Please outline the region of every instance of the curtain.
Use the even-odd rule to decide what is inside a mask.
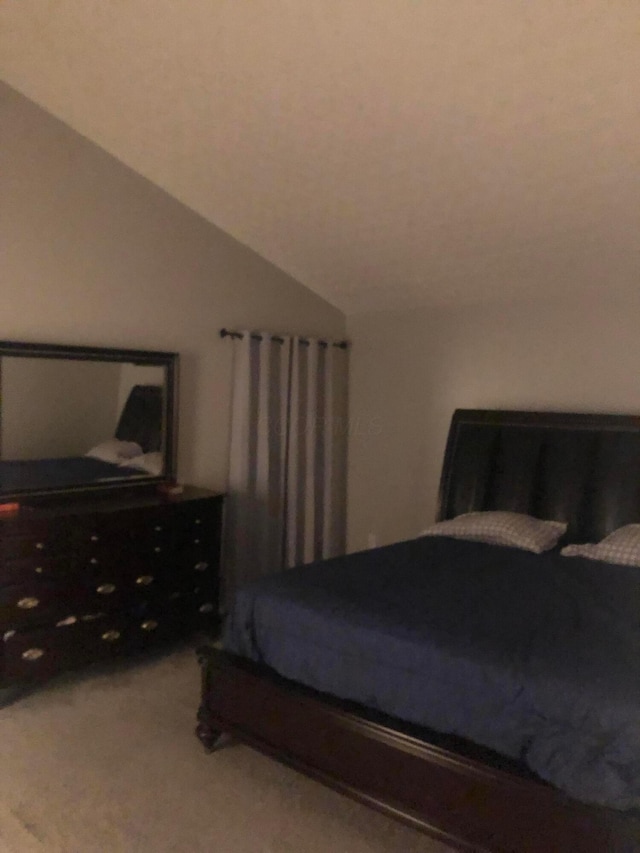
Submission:
[[[223,579],[226,603],[234,589],[251,579],[286,568],[345,552],[345,519],[348,352],[315,339],[246,332],[233,342],[234,354],[229,483],[226,512]]]

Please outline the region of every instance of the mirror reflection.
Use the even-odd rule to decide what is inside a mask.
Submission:
[[[29,489],[45,489],[162,475],[164,467],[164,432],[163,425],[166,391],[166,368],[162,366],[91,360],[4,356],[0,362],[0,492],[8,492]]]

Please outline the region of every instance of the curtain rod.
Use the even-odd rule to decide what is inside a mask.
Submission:
[[[239,339],[243,338],[243,333],[236,331],[227,330],[226,328],[222,328],[219,333],[221,338],[229,337]],[[347,349],[349,345],[345,339],[344,341],[332,342],[331,345],[341,349]],[[272,340],[278,343],[283,343],[285,342],[284,338],[276,336],[272,336]],[[261,335],[252,333],[250,338],[257,340],[263,340]],[[320,346],[326,347],[330,345],[328,341],[320,340],[319,342]],[[305,338],[299,338],[300,343],[307,345],[309,344],[309,340]]]

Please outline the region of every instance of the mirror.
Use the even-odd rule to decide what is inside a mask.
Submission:
[[[175,354],[9,343],[0,343],[0,497],[84,488],[105,488],[173,479],[175,430],[173,422],[176,360]]]

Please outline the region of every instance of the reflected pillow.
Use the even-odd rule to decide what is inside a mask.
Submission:
[[[551,549],[556,546],[561,536],[566,532],[567,524],[562,522],[543,520],[524,514],[505,511],[488,511],[467,513],[445,521],[438,522],[423,532],[423,536],[444,536],[523,549],[535,553],[540,553]]]
[[[160,476],[163,471],[163,460],[161,452],[151,452],[144,454],[139,454],[132,458],[120,463],[120,467],[125,467],[134,468],[147,473],[153,476]]]
[[[103,442],[97,445],[87,452],[85,456],[97,459],[114,464],[119,465],[125,460],[135,457],[142,453],[142,449],[136,442],[122,441],[114,438]]]
[[[576,556],[616,564],[640,567],[640,524],[629,524],[616,530],[596,544],[591,543],[581,544],[572,544],[565,547],[560,551],[563,556],[572,557]]]

